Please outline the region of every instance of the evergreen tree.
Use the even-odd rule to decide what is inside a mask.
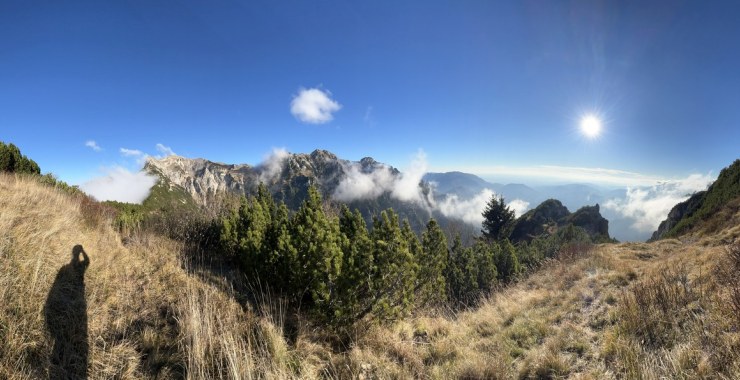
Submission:
[[[481,232],[490,241],[500,241],[504,239],[508,239],[514,227],[515,217],[514,211],[509,208],[504,202],[504,198],[493,195],[487,204],[482,215],[484,219],[482,224],[483,228]]]
[[[379,218],[375,219],[371,237],[373,244],[373,255],[375,262],[375,270],[373,278],[374,300],[372,311],[376,318],[382,321],[389,321],[405,315],[411,307],[413,302],[413,290],[415,278],[415,271],[414,258],[411,253],[407,239],[405,238],[399,225],[397,214],[391,208],[382,212]]]
[[[499,279],[502,281],[507,282],[513,279],[520,271],[520,266],[515,247],[506,239],[500,243],[500,248],[496,253],[495,258],[496,258],[495,262]]]
[[[32,174],[40,174],[40,168],[36,162],[21,154],[21,153],[18,147],[11,143],[7,145],[0,141],[0,172],[10,172]]]
[[[340,233],[344,236],[343,244],[342,269],[338,282],[340,305],[335,312],[335,320],[337,324],[344,325],[350,324],[359,318],[364,310],[370,310],[372,302],[374,264],[373,263],[373,248],[365,222],[359,210],[351,212],[347,206],[343,206],[339,216]]]
[[[297,259],[293,266],[293,273],[296,285],[304,288],[312,304],[320,316],[331,317],[333,307],[336,300],[336,290],[337,280],[341,272],[343,238],[339,231],[339,220],[327,218],[322,207],[322,199],[317,189],[312,185],[308,190],[308,195],[294,217],[291,224],[291,236],[292,246],[296,251]]]
[[[448,287],[448,293],[451,300],[460,304],[467,305],[475,301],[476,296],[478,292],[478,269],[474,254],[473,249],[469,247],[463,247],[459,235],[457,235],[450,250],[449,263],[447,275]]]
[[[270,212],[254,197],[247,199],[242,197],[238,209],[222,221],[220,240],[225,250],[236,256],[242,268],[249,275],[251,275],[262,281],[265,277],[265,257],[262,255],[266,234],[271,222]]]
[[[447,299],[445,274],[448,264],[448,256],[447,241],[444,232],[434,218],[429,220],[422,235],[422,250],[420,255],[417,260],[419,268],[416,289],[418,301],[423,304],[437,304]]]
[[[422,246],[417,235],[412,229],[408,220],[409,219],[405,219],[402,224],[402,235],[406,241],[409,251],[410,256],[412,259],[410,266],[411,270],[409,273],[414,275],[411,282],[411,290],[413,293],[414,286],[417,282],[417,277],[419,270],[418,260],[422,255]]]
[[[267,240],[265,245],[265,249],[267,254],[265,259],[270,268],[269,276],[274,288],[279,289],[289,295],[295,295],[295,287],[292,280],[292,272],[293,264],[297,259],[297,253],[292,243],[290,233],[290,220],[288,208],[283,202],[276,206],[271,219],[271,223],[267,232]]]
[[[0,143],[0,171],[5,172],[13,172],[15,165],[15,158],[11,150],[8,146],[1,142]]]
[[[491,245],[485,243],[484,241],[478,240],[472,248],[476,262],[478,273],[477,281],[479,291],[486,294],[492,291],[497,282],[498,273],[495,262],[494,252],[498,250],[498,246],[495,242]]]

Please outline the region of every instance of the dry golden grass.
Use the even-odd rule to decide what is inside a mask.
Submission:
[[[291,341],[286,340],[285,321],[291,317],[278,301],[266,298],[254,308],[238,302],[227,282],[212,273],[208,279],[183,266],[178,242],[144,234],[124,245],[105,217],[84,201],[37,184],[34,180],[0,175],[0,379],[32,379],[48,377],[54,341],[46,325],[44,307],[58,271],[69,262],[72,247],[81,243],[91,260],[84,275],[88,341],[87,373],[90,379],[188,378],[273,379],[297,378],[582,379],[740,378],[740,321],[731,307],[737,275],[720,269],[730,267],[726,246],[740,235],[737,225],[709,234],[649,243],[602,244],[583,257],[550,263],[527,278],[490,296],[478,309],[456,313],[450,310],[428,311],[390,326],[358,326],[350,342],[340,347],[321,328],[295,318]]]
[[[105,214],[91,215],[85,199],[73,197],[38,184],[34,179],[0,175],[0,379],[35,379],[48,377],[51,365],[49,357],[55,343],[45,323],[44,307],[58,271],[70,261],[72,248],[79,243],[90,256],[90,264],[84,274],[87,326],[87,374],[91,379],[190,378],[273,378],[314,377],[313,368],[296,365],[301,360],[282,338],[281,327],[268,317],[258,317],[238,304],[230,294],[204,282],[183,269],[177,253],[181,248],[177,243],[153,236],[141,237],[126,247],[119,236],[106,222],[89,221],[91,217],[105,219]],[[86,322],[69,320],[70,324]]]

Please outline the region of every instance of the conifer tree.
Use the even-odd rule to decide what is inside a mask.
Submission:
[[[292,263],[297,260],[297,254],[291,240],[290,231],[290,220],[288,208],[282,201],[275,208],[267,234],[265,247],[266,257],[265,259],[270,268],[269,275],[274,288],[279,289],[287,295],[295,295],[295,288],[292,278]]]
[[[262,253],[266,234],[271,222],[270,212],[254,197],[247,199],[242,197],[238,210],[225,218],[222,223],[220,238],[222,245],[229,252],[236,256],[243,270],[249,275],[261,280],[265,278],[265,261]]]
[[[404,237],[398,221],[398,216],[391,208],[380,213],[380,217],[375,219],[371,236],[373,243],[373,254],[375,262],[374,285],[374,303],[372,311],[376,318],[382,321],[392,320],[407,314],[413,302],[413,291],[415,274],[414,261],[407,239]]]
[[[419,270],[416,287],[417,299],[421,304],[437,304],[446,300],[447,298],[445,274],[448,264],[448,256],[447,241],[444,233],[435,219],[430,219],[422,236],[422,250],[420,255],[417,260]]]
[[[0,141],[0,172],[11,172],[31,174],[40,174],[40,168],[36,162],[21,154],[21,153],[18,147],[11,143],[7,145]]]
[[[451,300],[457,303],[465,305],[469,304],[474,301],[478,291],[478,269],[473,250],[469,247],[463,247],[459,235],[457,235],[450,250],[448,277],[447,275],[449,296]]]
[[[303,287],[319,315],[330,316],[336,300],[336,290],[337,280],[341,272],[342,254],[342,237],[339,231],[339,224],[337,220],[328,218],[325,214],[322,207],[322,199],[317,189],[312,185],[308,190],[308,195],[294,217],[291,224],[291,236],[292,246],[296,251],[297,259],[293,266],[293,273],[297,285]]]
[[[494,194],[487,204],[482,214],[484,218],[482,225],[483,226],[482,233],[489,241],[500,241],[509,238],[513,229],[515,220],[515,213],[506,205],[503,197],[499,197]]]
[[[374,264],[373,259],[373,248],[365,222],[359,210],[351,212],[347,206],[342,206],[339,219],[340,231],[344,238],[343,242],[342,271],[338,282],[341,304],[335,312],[336,323],[342,325],[350,324],[360,317],[361,313],[369,308],[372,302]]]
[[[515,247],[510,243],[508,239],[506,239],[500,243],[500,248],[496,253],[496,265],[498,276],[501,281],[507,282],[513,279],[520,271],[520,266]]]
[[[491,292],[496,284],[498,275],[497,269],[495,263],[494,252],[499,251],[498,244],[494,242],[490,245],[479,239],[472,248],[475,258],[478,271],[478,287],[479,291],[486,294]]]

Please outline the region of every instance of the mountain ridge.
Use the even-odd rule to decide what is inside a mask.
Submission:
[[[710,185],[706,191],[700,191],[693,194],[685,201],[675,205],[648,241],[654,241],[670,237],[675,237],[702,229],[709,232],[713,232],[725,224],[734,223],[733,217],[740,208],[740,159],[736,159],[732,164],[722,169],[717,179]]]

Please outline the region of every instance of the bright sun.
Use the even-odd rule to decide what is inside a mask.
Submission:
[[[593,115],[585,115],[581,120],[580,124],[581,130],[584,135],[589,138],[595,138],[600,134],[602,125],[600,119]]]

